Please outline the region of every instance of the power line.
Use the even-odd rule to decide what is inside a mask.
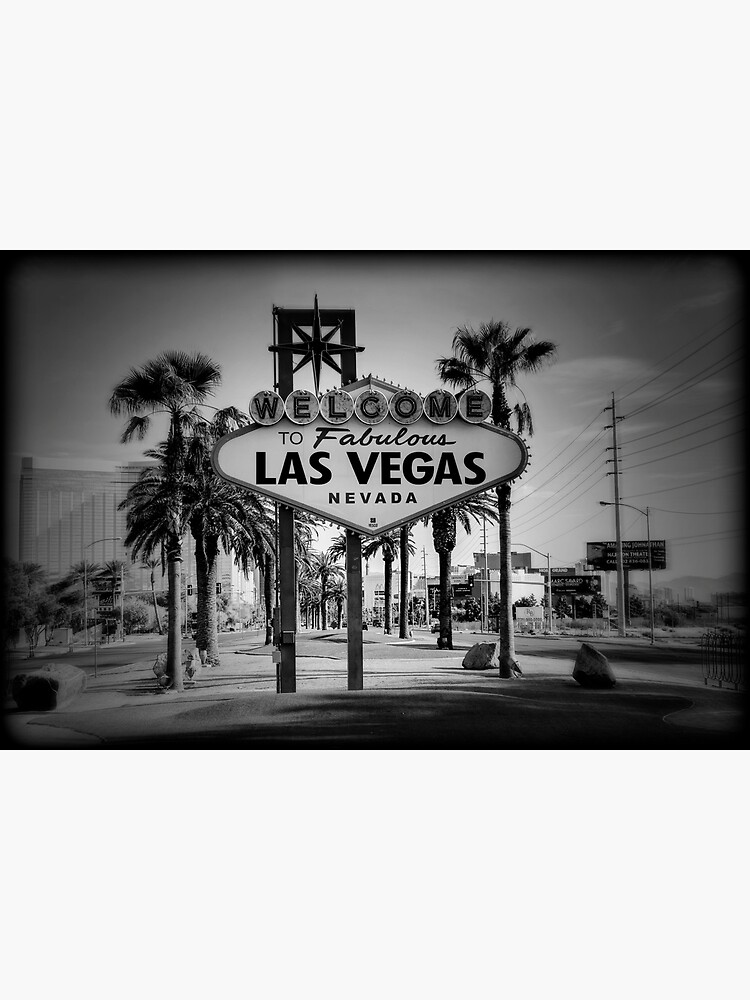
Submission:
[[[739,321],[736,321],[678,361],[669,367],[665,369],[624,395],[620,397],[620,402],[639,391],[643,388],[685,362],[685,361],[707,347],[716,340],[739,324]],[[705,330],[694,337],[687,345],[683,344],[657,363],[658,365],[667,360],[680,350],[692,343],[698,337],[703,336]]]
[[[725,440],[742,432],[741,430],[737,430],[702,443],[680,451],[632,465],[622,471],[625,472],[656,462],[664,462],[671,458],[690,452],[697,450],[710,444]]]
[[[589,450],[604,433],[606,429],[601,429],[576,455],[565,463],[562,468],[555,472],[546,480],[538,485],[528,494],[520,498],[515,502],[519,503],[530,498],[533,494],[547,485],[558,476],[564,472],[569,471],[570,467]],[[531,477],[529,477],[524,485],[527,485]]]
[[[738,509],[727,511],[704,512],[692,511],[677,511],[651,507],[650,510],[655,511],[679,515],[700,516],[717,516],[731,514],[745,513],[745,510]]]
[[[740,397],[728,403],[723,404],[710,410],[668,426],[655,431],[632,438],[628,441],[628,445],[632,444],[644,439],[667,432],[668,431],[690,423],[740,402],[744,402],[744,397]],[[738,414],[733,417],[725,418],[728,419],[736,419],[743,414]]]
[[[668,390],[651,402],[643,405],[624,415],[622,419],[627,419],[640,414],[655,406],[672,398],[710,378],[736,363],[737,358],[730,360],[734,354],[742,354],[744,348],[737,348],[728,355],[714,363],[700,376],[692,375],[684,382]],[[722,362],[727,362],[714,371],[709,370]]]
[[[560,469],[556,472],[553,472],[549,479],[546,479],[527,494],[519,498],[515,503],[521,503],[525,500],[529,500],[536,493],[542,489],[564,472],[569,472],[572,465],[585,455],[589,448],[596,443],[597,439],[605,433],[603,429],[594,437],[571,459]],[[587,464],[581,472],[588,468]],[[563,489],[563,487],[558,487],[558,489]]]
[[[623,499],[633,499],[641,497],[654,495],[665,492],[670,492],[679,489],[686,489],[696,485],[700,485],[711,482],[712,483],[722,479],[744,474],[745,469],[723,474],[692,482],[658,490],[648,491],[638,494],[631,494]]]
[[[669,539],[670,545],[675,544],[687,544],[692,541],[700,539],[705,539],[730,538],[739,537],[743,534],[737,530],[734,531],[727,529],[721,531],[684,536],[679,536],[673,539]]]
[[[718,426],[729,421],[736,420],[736,417],[731,416],[702,427],[699,430],[686,433],[656,444],[631,452],[621,457],[623,459],[627,459],[654,449],[662,448],[677,441],[690,437],[694,437],[698,434]],[[740,433],[738,431],[731,433]]]
[[[585,490],[574,496],[565,504],[556,511],[554,511],[555,518],[564,510],[583,496],[596,486],[600,485],[598,480],[593,483]],[[554,514],[551,510],[539,520],[530,524],[526,523],[522,523],[522,527],[524,531],[533,530],[537,528],[542,524],[549,520]]]
[[[593,519],[603,513],[602,509],[597,511],[574,526],[570,528],[565,529],[565,531],[558,535],[539,543],[540,547],[555,541],[561,537],[579,529]]]
[[[596,454],[593,459],[570,479],[565,483],[560,485],[556,490],[553,498],[548,497],[541,500],[534,506],[528,510],[522,512],[523,517],[534,516],[535,511],[539,510],[552,499],[554,505],[559,498],[561,492],[565,489],[572,483],[579,479],[582,474],[593,464],[601,459],[606,452],[601,451]],[[536,488],[539,490],[552,479]],[[520,499],[526,499],[529,497],[524,497]]]

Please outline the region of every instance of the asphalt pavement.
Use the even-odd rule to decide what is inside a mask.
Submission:
[[[611,690],[583,689],[571,678],[580,637],[518,637],[517,654],[524,676],[514,680],[501,680],[496,670],[467,671],[460,665],[467,648],[490,635],[455,634],[453,651],[436,649],[434,635],[417,632],[410,641],[372,631],[364,634],[364,691],[347,691],[346,632],[299,633],[297,644],[297,692],[276,694],[276,666],[257,632],[223,636],[220,666],[202,669],[182,693],[159,690],[151,667],[163,640],[133,642],[133,661],[103,663],[95,678],[88,667],[87,690],[68,706],[49,712],[19,712],[10,698],[5,699],[3,719],[6,742],[18,748],[57,749],[90,748],[285,748],[572,749],[730,749],[745,748],[746,693],[704,684],[696,643],[661,641],[655,648],[641,638],[583,637],[607,655],[618,682]],[[28,661],[15,664],[16,670],[42,665]]]

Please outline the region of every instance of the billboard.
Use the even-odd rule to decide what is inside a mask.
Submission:
[[[473,589],[471,584],[451,584],[451,600],[453,605],[459,601],[464,601],[471,598]],[[428,597],[430,610],[436,614],[439,612],[439,593],[440,589],[439,584],[428,584]]]
[[[569,594],[582,595],[591,595],[597,593],[601,593],[601,581],[599,576],[577,575],[579,576],[556,576],[552,573],[551,580],[551,590],[553,595]]]
[[[274,392],[259,393],[252,399],[250,409],[261,421],[223,437],[214,448],[211,462],[221,477],[286,505],[308,511],[357,532],[373,537],[415,520],[459,500],[486,491],[521,474],[529,462],[525,442],[518,435],[485,422],[485,409],[465,412],[464,396],[452,410],[432,412],[427,405],[436,394],[431,393],[423,400],[416,393],[396,392],[390,403],[380,391],[367,388],[354,399],[345,390],[332,390],[320,399],[296,389],[284,403]],[[440,390],[439,404],[447,394]]]
[[[599,570],[617,570],[617,547],[615,541],[599,541],[597,542],[587,542],[587,562]],[[633,570],[649,570],[649,550],[647,540],[641,541],[622,541],[623,559],[623,568]],[[651,550],[651,566],[653,570],[666,569],[666,540],[656,540],[652,539],[650,544]]]

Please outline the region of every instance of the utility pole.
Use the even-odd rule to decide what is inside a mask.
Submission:
[[[609,474],[614,474],[614,492],[617,574],[617,597],[618,633],[621,637],[625,637],[625,601],[623,555],[620,520],[619,466],[619,462],[617,438],[617,422],[615,397],[613,392],[611,407],[612,414],[613,446],[612,445],[613,455],[614,472]]]
[[[426,551],[423,545],[423,574],[425,597],[425,626],[429,626],[429,599],[426,569]]]
[[[484,565],[484,581],[482,605],[482,631],[485,632],[485,622],[487,626],[487,631],[489,631],[488,609],[489,609],[489,581],[488,572],[487,549],[486,520],[486,514],[483,519],[483,543]]]

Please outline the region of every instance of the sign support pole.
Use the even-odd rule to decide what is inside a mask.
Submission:
[[[276,330],[274,353],[278,355],[278,380],[275,388],[284,399],[294,390],[294,354],[292,348],[294,326],[316,324],[319,320],[323,325],[338,326],[340,331],[340,344],[350,349],[338,352],[341,356],[341,387],[356,380],[356,356],[361,347],[357,349],[354,310],[318,310],[316,297],[315,310],[292,310],[274,307]],[[278,519],[279,552],[278,556],[280,601],[279,673],[278,688],[281,693],[296,691],[296,632],[297,628],[296,569],[294,554],[294,508],[280,505]],[[363,670],[361,540],[359,534],[347,530],[348,614],[348,690],[361,690]]]
[[[278,685],[280,693],[292,693],[296,691],[296,600],[295,583],[296,569],[294,555],[294,509],[279,504],[278,517],[278,537],[279,543],[278,562],[280,615],[279,642],[280,659]],[[290,351],[282,351],[279,356],[278,392],[285,399],[294,389],[293,356]],[[291,320],[281,310],[276,310],[278,344],[291,344],[293,340]]]
[[[347,529],[346,535],[347,611],[347,689],[351,691],[363,690],[363,648],[361,535]],[[348,350],[341,353],[341,384],[343,389],[357,378],[357,350]],[[340,332],[340,343],[349,347],[356,347],[355,313],[351,310],[342,313],[342,320]]]
[[[361,559],[361,536],[357,533],[347,529],[346,534],[347,611],[347,640],[348,690],[352,691],[363,690],[362,576]]]

